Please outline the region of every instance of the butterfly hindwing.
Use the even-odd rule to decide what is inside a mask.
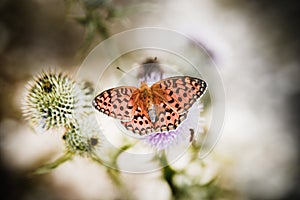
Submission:
[[[129,103],[131,95],[132,97],[133,92],[137,90],[137,88],[135,87],[129,87],[125,86],[123,87],[119,87],[110,89],[103,92],[96,96],[93,101],[93,106],[99,111],[107,115],[118,119],[122,121],[127,121],[131,120],[132,116],[131,115],[133,107]]]
[[[139,107],[137,109],[136,107],[133,117],[134,118],[130,121],[126,122],[124,121],[120,123],[128,130],[140,135],[143,135],[147,134],[152,133],[154,132],[154,128],[152,123],[147,112],[146,112]]]
[[[157,120],[154,124],[155,131],[160,132],[175,130],[186,117],[187,115],[187,113],[180,114],[174,111],[173,109],[163,102],[161,102],[161,103],[157,110]]]

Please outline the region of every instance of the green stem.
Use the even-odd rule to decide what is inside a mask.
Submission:
[[[54,161],[55,162],[49,163],[38,168],[31,173],[33,175],[43,174],[47,173],[56,168],[60,165],[67,161],[71,160],[74,154],[69,152],[66,152],[66,153]]]
[[[178,197],[180,192],[179,188],[174,184],[173,180],[174,176],[176,173],[176,171],[171,168],[169,164],[168,166],[167,159],[165,153],[163,153],[160,159],[160,162],[162,166],[166,166],[162,169],[163,174],[163,178],[165,179],[169,186],[171,190],[172,194],[172,195],[176,200],[176,197]]]

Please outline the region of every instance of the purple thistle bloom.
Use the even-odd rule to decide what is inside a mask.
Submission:
[[[200,116],[200,114],[203,110],[203,104],[201,103],[195,103],[191,108],[188,114],[186,119],[182,122],[176,130],[167,131],[163,132],[157,132],[150,135],[144,138],[145,142],[149,144],[158,151],[164,150],[179,143],[184,141],[184,140],[188,141],[188,139],[194,136],[191,136],[191,130],[192,130],[196,133],[203,133],[203,129],[202,128],[204,119]]]
[[[154,58],[149,58],[144,61],[140,66],[138,73],[138,78],[139,78],[141,82],[145,82],[150,85],[154,83],[163,79],[163,70],[161,66],[156,57]]]

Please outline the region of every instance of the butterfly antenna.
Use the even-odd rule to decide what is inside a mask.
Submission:
[[[117,69],[124,73],[128,73],[119,67],[116,67],[116,69]]]
[[[126,74],[131,77],[138,80],[138,78],[130,74],[124,70],[119,67],[116,67],[116,69],[124,73],[125,74]]]

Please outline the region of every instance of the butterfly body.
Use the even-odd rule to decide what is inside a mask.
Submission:
[[[150,119],[152,123],[155,123],[157,120],[157,111],[156,113],[157,110],[155,106],[153,104],[148,110],[148,114]]]
[[[136,105],[136,108],[140,108],[139,107],[143,110],[147,111],[148,114],[152,123],[154,123],[156,120],[156,110],[154,104],[154,98],[152,89],[154,88],[148,86],[145,82],[142,82],[140,88],[134,91],[131,98],[130,98],[134,105]],[[137,111],[134,108],[133,112]]]
[[[200,79],[187,76],[178,76],[161,80],[155,83],[150,88],[146,83],[142,82],[140,88],[125,86],[110,89],[103,92],[96,96],[93,102],[94,107],[99,111],[107,115],[121,120],[121,124],[127,129],[137,134],[142,135],[149,134],[155,132],[161,132],[175,130],[184,119],[186,118],[189,108],[202,96],[206,89],[206,83]]]

